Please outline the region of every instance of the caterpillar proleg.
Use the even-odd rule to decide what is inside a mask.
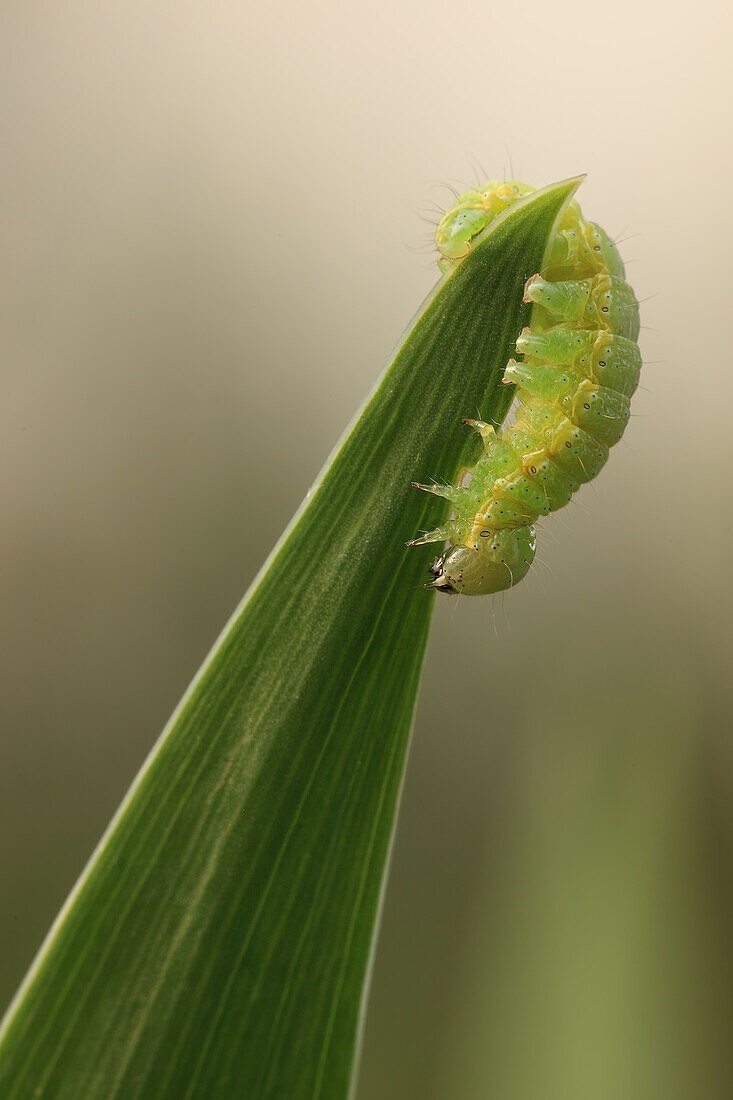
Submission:
[[[530,322],[515,344],[522,361],[509,360],[503,381],[517,385],[518,407],[514,423],[499,435],[491,425],[475,420],[463,420],[483,437],[483,453],[472,470],[469,485],[415,485],[452,502],[453,518],[445,525],[410,542],[408,546],[448,541],[447,550],[429,567],[433,578],[427,585],[443,592],[476,595],[495,593],[515,585],[527,574],[536,553],[536,519],[564,506],[583,483],[593,480],[608,459],[609,448],[621,438],[630,415],[630,400],[638,384],[642,359],[636,342],[639,329],[639,304],[625,277],[624,266],[614,243],[597,224],[584,220],[577,202],[569,204],[548,247],[545,269],[526,281],[523,301],[534,304]],[[463,194],[439,223],[436,233],[440,269],[445,272],[466,258],[476,237],[501,212],[534,189],[521,182],[492,182]]]

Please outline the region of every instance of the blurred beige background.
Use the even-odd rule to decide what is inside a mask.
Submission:
[[[727,337],[731,254],[731,9],[720,3],[385,3],[68,2],[11,1],[0,12],[2,443],[3,730],[0,745],[0,1000],[4,1004],[165,719],[436,277],[421,208],[451,202],[444,184],[474,181],[473,157],[492,175],[510,173],[539,185],[585,171],[584,211],[618,237],[643,306],[645,370],[630,429],[603,475],[541,531],[541,566],[503,600],[441,603],[432,635],[375,973],[358,1100],[619,1100],[631,1097],[728,1097],[732,1094],[733,740],[730,719],[733,350]]]

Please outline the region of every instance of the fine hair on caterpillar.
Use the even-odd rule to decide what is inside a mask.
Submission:
[[[638,349],[639,307],[615,244],[598,224],[584,220],[577,202],[568,204],[548,246],[544,269],[526,280],[523,301],[533,305],[530,323],[515,341],[519,360],[509,360],[502,381],[516,385],[517,410],[513,423],[501,432],[479,419],[462,420],[482,437],[484,451],[472,470],[469,484],[414,485],[451,502],[454,516],[446,524],[411,541],[408,546],[447,541],[447,550],[430,565],[431,580],[425,585],[445,593],[472,595],[492,594],[510,588],[526,576],[536,555],[536,520],[566,505],[581,485],[593,480],[608,459],[609,448],[620,440],[630,416],[630,401],[638,384],[642,358]],[[535,189],[523,183],[493,181],[459,195],[454,206],[440,219],[435,236],[441,271],[449,272],[470,253],[473,241],[501,212]]]

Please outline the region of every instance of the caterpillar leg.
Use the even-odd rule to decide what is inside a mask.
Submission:
[[[473,428],[482,438],[487,447],[498,438],[495,427],[488,423],[478,420],[470,418],[464,418],[461,423]],[[463,482],[467,475],[474,473],[473,467],[463,467],[459,473],[457,483],[459,487],[463,487]]]
[[[607,331],[596,331],[589,329],[574,329],[561,325],[543,332],[533,332],[527,327],[516,341],[516,351],[525,357],[525,363],[519,365],[526,377],[527,357],[533,361],[531,366],[544,370],[571,366],[574,371],[598,384],[614,390],[630,398],[636,390],[642,363],[638,346],[629,338]],[[512,370],[505,373],[505,377],[521,385],[526,384],[517,373],[517,365],[510,360]]]
[[[456,486],[440,483],[428,484],[413,482],[412,487],[450,501],[455,506],[465,506],[469,501],[472,495],[470,488],[462,484],[465,477],[473,472],[473,467],[463,467],[458,474]],[[462,423],[473,427],[483,438],[487,447],[491,446],[497,439],[495,428],[490,424],[475,419],[464,419]]]
[[[447,500],[456,505],[460,505],[466,500],[467,490],[465,486],[455,486],[437,483],[429,485],[420,483],[413,482],[412,487]]]
[[[470,418],[466,418],[461,421],[462,424],[474,428],[481,436],[485,441],[496,438],[496,431],[493,425],[486,423],[482,421]]]
[[[438,542],[447,542],[453,535],[454,530],[453,525],[448,524],[428,532],[412,540],[408,541],[405,545],[411,547]]]
[[[583,316],[590,298],[591,291],[590,280],[573,280],[558,282],[549,282],[536,273],[525,284],[523,302],[539,305],[563,321],[579,321]]]
[[[635,341],[639,330],[639,313],[637,300],[631,287],[624,280],[604,273],[589,279],[581,279],[553,282],[544,279],[539,275],[534,275],[526,282],[523,301],[533,303],[542,307],[561,321],[576,322],[608,330]]]

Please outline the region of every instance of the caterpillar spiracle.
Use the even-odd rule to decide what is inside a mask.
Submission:
[[[542,274],[535,274],[526,282],[523,301],[534,305],[530,321],[515,343],[522,361],[509,360],[502,381],[517,385],[518,406],[514,422],[499,435],[491,424],[471,419],[462,421],[482,435],[483,451],[467,484],[414,485],[451,502],[454,515],[447,524],[411,541],[408,546],[447,541],[448,547],[429,569],[434,578],[426,586],[442,592],[475,595],[495,593],[515,585],[527,574],[536,553],[535,521],[567,504],[573,493],[596,476],[607,461],[610,447],[620,439],[630,416],[630,400],[638,384],[642,358],[638,349],[639,307],[616,246],[601,227],[584,219],[575,201],[568,206],[550,242]],[[521,182],[492,182],[463,194],[439,223],[435,237],[441,270],[448,271],[470,253],[473,239],[514,202],[535,189]]]

